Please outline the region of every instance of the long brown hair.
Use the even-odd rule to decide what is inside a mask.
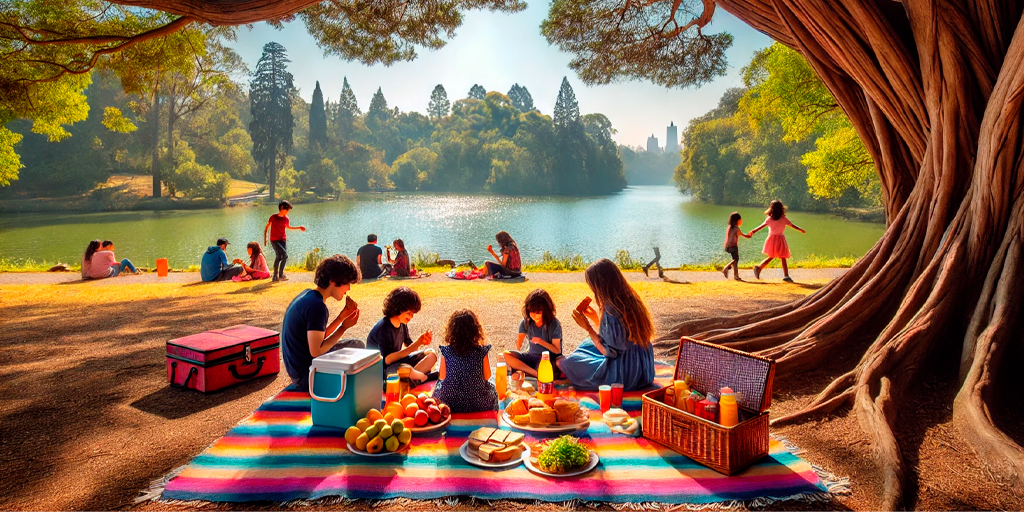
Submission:
[[[635,344],[645,348],[650,346],[654,333],[653,321],[648,308],[636,292],[628,283],[619,268],[610,260],[605,258],[594,262],[585,270],[585,280],[594,294],[596,302],[603,312],[609,307],[616,311],[619,319],[626,328],[629,340]]]
[[[483,328],[476,314],[471,309],[461,309],[452,313],[447,322],[444,340],[453,350],[457,355],[468,355],[474,346],[480,346],[485,337]]]
[[[527,323],[531,322],[530,312],[538,312],[542,314],[542,321],[546,327],[555,319],[556,309],[554,302],[548,293],[542,289],[535,289],[529,293],[524,302],[522,310],[522,316]]]
[[[83,259],[88,262],[96,251],[100,249],[101,245],[101,240],[97,239],[90,242],[87,246],[87,248],[84,254]]]
[[[516,245],[514,241],[507,231],[501,231],[496,234],[495,238],[502,249]]]
[[[262,254],[262,250],[260,245],[257,241],[252,241],[247,244],[247,248],[252,250],[251,259],[249,266],[255,269],[258,257]]]
[[[765,216],[770,216],[774,220],[778,220],[785,215],[786,208],[780,200],[772,200],[768,208],[765,212]]]

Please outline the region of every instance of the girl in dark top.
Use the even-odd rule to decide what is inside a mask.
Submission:
[[[439,374],[439,380],[433,392],[433,397],[450,406],[452,413],[465,413],[497,410],[498,397],[493,383],[489,382],[491,374],[488,355],[491,345],[481,345],[485,337],[478,317],[470,309],[462,309],[453,313],[448,320],[444,340],[446,344],[439,347],[441,354]]]
[[[738,275],[739,256],[738,253],[738,237],[742,236],[749,239],[751,235],[743,233],[740,227],[742,223],[741,215],[737,212],[733,212],[729,218],[729,225],[727,229],[724,246],[725,251],[732,256],[732,261],[724,267],[723,273],[728,279],[728,272],[731,267],[734,272],[734,280],[741,280]]]
[[[539,364],[545,351],[549,352],[551,362],[555,364],[562,354],[562,328],[558,320],[555,316],[556,311],[554,303],[549,294],[544,289],[536,289],[528,295],[522,308],[522,319],[519,325],[515,351],[507,351],[503,353],[508,366],[512,369],[522,371],[536,378]],[[524,342],[528,342],[528,350],[522,351]]]
[[[516,243],[506,231],[501,231],[495,235],[496,240],[500,246],[501,255],[497,254],[493,249],[493,245],[488,245],[487,249],[497,262],[485,262],[486,270],[488,276],[495,277],[499,275],[509,277],[517,277],[521,275],[521,259],[519,250]]]
[[[407,277],[411,275],[415,275],[415,271],[411,267],[410,259],[403,240],[399,239],[394,239],[393,244],[396,254],[394,258],[391,257],[391,246],[387,247],[387,255],[388,261],[392,264],[393,268],[391,274],[392,276]]]

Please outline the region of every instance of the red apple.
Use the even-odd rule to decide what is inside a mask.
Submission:
[[[451,416],[451,412],[450,407],[446,404],[442,403],[439,407],[442,419],[446,419]]]
[[[426,411],[429,416],[429,420],[433,423],[439,423],[442,417],[440,409],[435,405],[429,405]]]
[[[426,409],[425,400],[431,397],[424,392],[420,392],[422,393],[419,393],[416,399],[417,404],[420,409]]]
[[[430,397],[424,400],[425,409],[426,408],[432,405],[436,405],[439,403],[437,399],[432,397]]]
[[[426,425],[429,421],[430,417],[427,411],[422,409],[417,411],[415,415],[414,419],[416,426],[421,427]]]

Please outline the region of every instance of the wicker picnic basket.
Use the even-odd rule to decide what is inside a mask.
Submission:
[[[690,387],[705,395],[709,391],[715,393],[727,385],[737,392],[737,400],[743,421],[732,427],[726,427],[664,403],[666,387],[643,394],[642,403],[643,435],[723,474],[730,475],[738,472],[769,453],[769,413],[775,365],[773,360],[721,346],[683,337],[680,343],[675,372],[675,379],[683,379],[686,374],[691,378]]]

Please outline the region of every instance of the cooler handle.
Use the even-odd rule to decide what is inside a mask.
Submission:
[[[337,396],[333,398],[322,397],[315,394],[314,390],[314,376],[316,372],[316,368],[311,366],[309,374],[309,393],[311,397],[319,401],[326,402],[336,402],[341,399],[345,392],[347,379],[347,374],[340,374],[340,390]]]
[[[170,381],[170,387],[178,389],[188,389],[189,383],[193,376],[197,374],[198,372],[197,368],[193,366],[190,368],[185,380],[181,385],[175,383],[175,379],[176,371],[177,361],[172,361],[171,364],[172,373]]]
[[[235,365],[230,365],[229,370],[234,378],[240,380],[244,380],[252,378],[257,376],[261,371],[264,363],[266,359],[265,357],[258,358],[255,370],[251,373],[247,375],[243,375],[239,374],[237,370]]]

